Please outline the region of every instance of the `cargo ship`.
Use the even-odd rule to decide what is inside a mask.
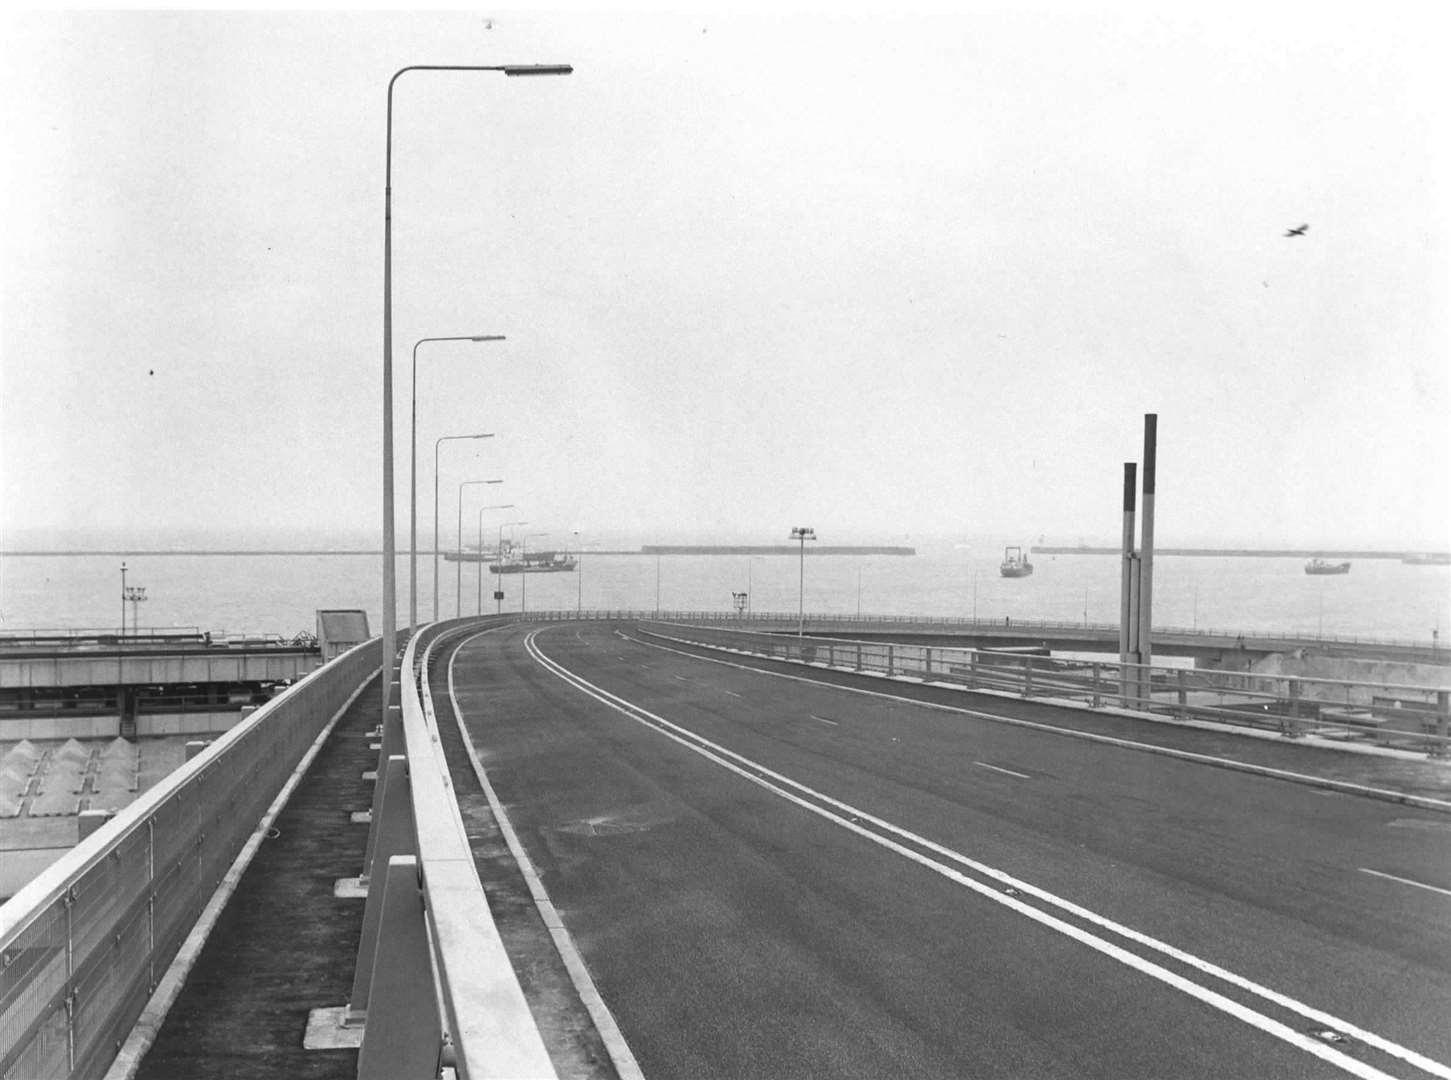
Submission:
[[[1348,561],[1333,563],[1321,558],[1313,558],[1304,565],[1304,573],[1312,575],[1341,575],[1349,573],[1351,565]]]

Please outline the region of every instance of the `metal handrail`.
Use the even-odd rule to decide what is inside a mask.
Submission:
[[[380,642],[375,639],[344,653],[251,714],[80,843],[0,907],[0,961],[5,975],[0,995],[0,1075],[33,1078],[101,1076],[227,872],[257,830],[257,824],[321,732],[379,668]]]
[[[1098,661],[1077,661],[1001,650],[935,646],[781,634],[643,619],[666,628],[671,639],[711,647],[724,647],[781,660],[989,689],[1018,696],[1079,701],[1095,708],[1111,705],[1183,719],[1197,717],[1241,725],[1275,727],[1288,736],[1321,734],[1407,743],[1437,757],[1451,749],[1451,687],[1360,681]],[[1417,721],[1423,730],[1377,730],[1386,718]]]

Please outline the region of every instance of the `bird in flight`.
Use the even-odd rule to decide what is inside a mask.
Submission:
[[[1284,235],[1288,237],[1304,236],[1309,227],[1309,224],[1303,224],[1297,227],[1289,229]]]

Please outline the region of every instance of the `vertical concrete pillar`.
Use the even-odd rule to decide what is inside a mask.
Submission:
[[[1443,690],[1437,690],[1437,733],[1441,740],[1445,740],[1451,735],[1451,691]],[[1433,745],[1431,756],[1441,758],[1451,755],[1451,749],[1445,741],[1441,741]]]
[[[442,1025],[431,965],[424,902],[416,856],[392,856],[377,876],[383,883],[383,898],[366,1022],[357,1067],[358,1080],[397,1080],[408,1077],[437,1077],[442,1047]]]
[[[414,829],[412,800],[406,758],[400,754],[388,758],[385,770],[380,770],[379,783],[384,786],[381,809],[373,824],[377,834],[374,863],[381,871],[395,855],[416,855],[417,843]],[[354,1026],[363,1023],[367,1016],[370,990],[382,912],[386,874],[380,873],[369,877],[362,931],[351,998],[344,1019],[345,1025]]]

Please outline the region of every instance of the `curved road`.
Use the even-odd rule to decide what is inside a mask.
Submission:
[[[1071,726],[1071,711],[964,695],[957,712],[766,671],[746,658],[710,659],[640,640],[628,623],[508,628],[471,637],[448,661],[455,703],[475,752],[639,1066],[647,1077],[1451,1077],[1451,816],[979,718],[967,710],[993,708]],[[1197,732],[1178,733],[1191,751]]]

